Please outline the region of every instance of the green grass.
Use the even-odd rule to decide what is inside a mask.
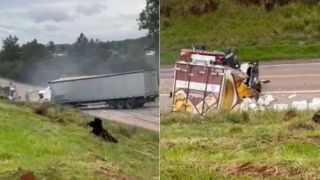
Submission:
[[[219,50],[233,46],[239,48],[239,56],[242,61],[247,60],[293,59],[297,58],[320,57],[320,23],[319,19],[320,13],[320,3],[309,5],[301,3],[293,3],[283,6],[277,6],[272,11],[268,12],[261,7],[252,5],[248,6],[240,5],[231,0],[218,0],[218,7],[215,11],[198,16],[188,14],[183,16],[177,15],[169,17],[161,15],[161,64],[171,64],[176,60],[180,53],[180,48],[188,48],[193,44],[201,43],[207,45],[208,49]],[[174,11],[178,12],[182,9],[186,9],[186,7],[172,5]],[[165,8],[165,2],[161,1],[161,6]],[[177,2],[183,1],[181,0],[174,0]]]
[[[118,144],[108,143],[90,133],[90,128],[84,125],[93,118],[81,113],[77,110],[49,104],[14,104],[1,100],[0,107],[0,179],[18,179],[21,174],[28,171],[33,172],[38,179],[103,179],[107,178],[148,179],[157,179],[159,172],[158,161],[158,144],[159,138],[158,133],[151,131],[142,129],[105,120],[103,125],[113,136],[119,140]]]
[[[314,179],[319,178],[320,169],[318,168],[320,164],[320,126],[312,121],[313,112],[297,112],[295,117],[288,118],[285,112],[266,111],[266,112],[247,113],[243,112],[211,114],[201,118],[193,115],[168,113],[161,116],[160,159],[161,178],[164,179]]]

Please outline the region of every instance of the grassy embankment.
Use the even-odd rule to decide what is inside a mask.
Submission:
[[[91,118],[77,110],[67,108],[48,104],[41,105],[37,104],[14,104],[1,100],[0,107],[0,179],[17,179],[22,174],[26,172],[32,172],[37,178],[42,179],[104,179],[108,178],[123,179],[157,179],[159,170],[158,163],[158,140],[159,138],[158,133],[131,126],[116,123],[109,121],[104,121],[104,126],[113,136],[119,140],[118,144],[108,143],[90,133],[90,128],[85,125]]]
[[[243,112],[211,114],[203,118],[191,115],[183,114],[175,114],[171,113],[161,115],[161,121],[160,165],[162,179],[291,179],[313,179],[320,178],[320,125],[312,121],[313,112],[302,112],[294,113],[267,111],[265,112],[247,113]]]
[[[208,6],[211,10],[207,12],[196,11],[196,15],[191,12],[195,8],[201,9],[201,3],[195,0],[162,0],[161,5],[162,10],[161,19],[161,64],[170,64],[177,60],[181,48],[188,48],[193,44],[201,43],[207,45],[209,50],[220,50],[230,46],[238,47],[239,53],[239,57],[242,61],[253,60],[288,59],[318,57],[320,56],[320,2],[314,1],[295,2],[283,5],[275,5],[273,9],[269,12],[261,5],[245,5],[237,3],[233,0],[206,0],[209,2],[215,2],[215,4]]]

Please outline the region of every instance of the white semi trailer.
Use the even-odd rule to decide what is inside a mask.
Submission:
[[[66,77],[51,81],[49,83],[51,94],[51,101],[60,104],[67,104],[75,106],[81,106],[92,103],[103,103],[110,108],[117,109],[142,107],[147,102],[154,101],[158,94],[158,78],[156,71],[146,71],[143,70],[139,71],[135,71],[122,73],[88,76]]]

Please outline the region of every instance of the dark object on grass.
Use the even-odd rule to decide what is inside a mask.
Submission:
[[[297,115],[296,111],[292,110],[288,110],[290,111],[286,112],[284,119],[286,121],[290,120],[296,117]]]
[[[116,143],[118,142],[107,130],[103,128],[102,124],[102,120],[99,118],[95,117],[94,120],[89,122],[88,125],[93,128],[91,132],[97,136],[103,137],[102,138],[106,141]]]
[[[319,123],[320,123],[320,111],[317,111],[314,115],[312,119],[314,122]]]
[[[274,9],[274,3],[269,0],[270,1],[265,2],[264,6],[266,11],[269,12]]]
[[[25,172],[20,175],[20,180],[36,180],[36,179],[35,175],[31,172]]]

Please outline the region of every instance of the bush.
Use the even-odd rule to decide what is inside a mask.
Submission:
[[[66,107],[60,105],[56,105],[48,103],[40,103],[42,104],[37,103],[33,103],[32,105],[31,103],[31,109],[32,107],[34,113],[48,118],[53,122],[61,122],[59,123],[66,122],[70,122],[75,123],[79,125],[85,126],[88,121],[89,117],[89,116],[86,115],[81,113],[80,112],[79,110]]]
[[[315,128],[315,124],[310,121],[304,120],[300,121],[302,120],[296,120],[289,124],[288,129],[291,130],[314,130]]]
[[[160,12],[161,16],[166,17],[182,16],[183,17],[190,15],[202,15],[206,13],[213,12],[217,10],[219,5],[219,0],[202,0],[204,1],[200,2],[197,0],[187,0],[189,1],[181,0],[162,0],[160,6]]]

